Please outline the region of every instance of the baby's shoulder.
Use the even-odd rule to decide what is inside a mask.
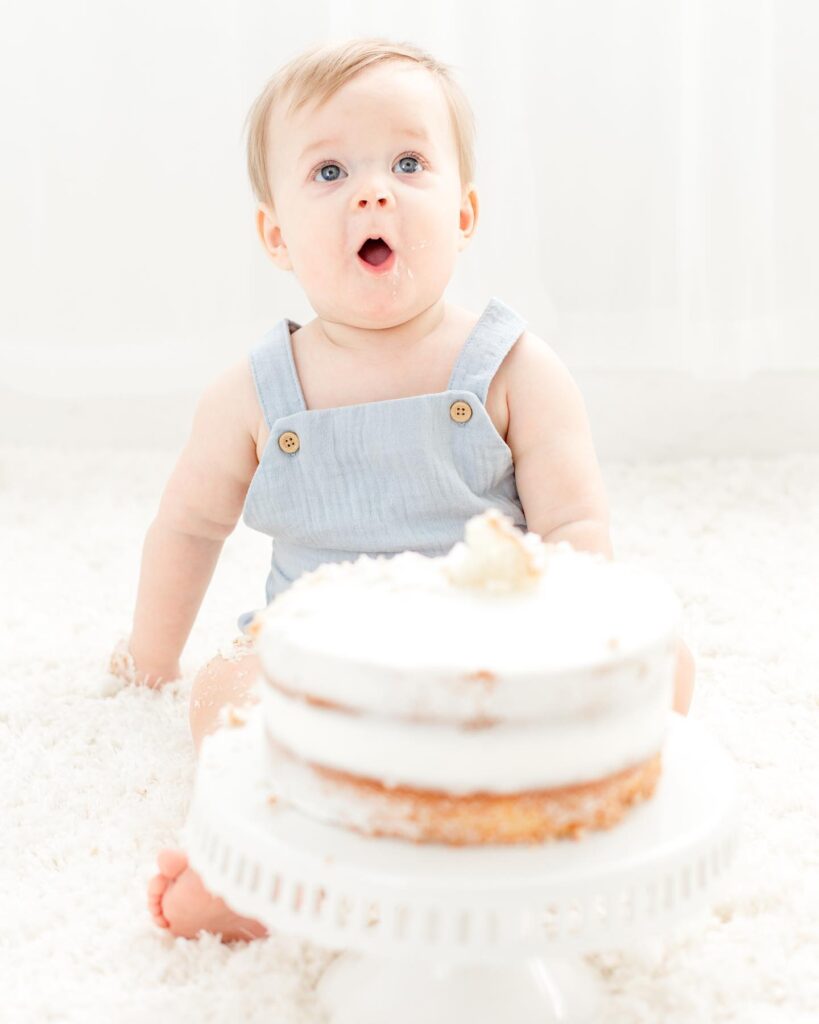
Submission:
[[[210,406],[213,416],[230,420],[232,428],[238,426],[249,433],[254,442],[258,441],[260,423],[263,419],[250,362],[246,355],[219,371],[208,387],[212,399]]]
[[[527,432],[533,421],[555,424],[571,421],[578,425],[585,417],[585,404],[578,385],[568,367],[550,344],[527,329],[512,347],[501,367],[501,379],[511,423],[516,423]]]
[[[542,387],[545,382],[555,388],[571,386],[572,378],[568,368],[548,342],[527,328],[521,334],[509,350],[499,369],[498,374],[508,389],[519,389],[535,379]]]

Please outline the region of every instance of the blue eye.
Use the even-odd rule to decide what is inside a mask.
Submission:
[[[399,158],[397,162],[398,165],[404,164],[407,161],[413,161],[421,167],[422,167],[422,163],[421,158],[412,153],[408,153]],[[410,168],[410,173],[412,173],[412,168]]]
[[[335,169],[338,173],[341,170],[338,164],[332,163],[328,163],[323,165],[317,170],[316,174],[323,174],[324,170]],[[336,175],[329,177],[322,176],[321,180],[327,182],[331,182],[339,180],[337,173]],[[314,175],[314,180],[316,180]]]

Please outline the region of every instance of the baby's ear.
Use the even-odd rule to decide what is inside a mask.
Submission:
[[[473,182],[464,188],[459,219],[459,226],[461,234],[460,249],[465,248],[475,231],[477,224],[479,212],[479,205],[478,194]]]
[[[263,202],[258,208],[256,215],[256,223],[257,231],[264,247],[277,267],[283,270],[293,270],[287,248],[282,236],[279,222],[274,209]]]

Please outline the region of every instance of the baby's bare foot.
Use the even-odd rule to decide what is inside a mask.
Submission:
[[[220,899],[207,892],[198,876],[188,864],[188,859],[184,851],[167,849],[160,852],[157,859],[160,872],[148,884],[148,907],[156,924],[171,931],[176,936],[195,938],[200,930],[221,934],[224,943],[268,936],[267,930],[260,922],[237,915]]]

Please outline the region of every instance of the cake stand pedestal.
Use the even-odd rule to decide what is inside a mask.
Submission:
[[[613,949],[707,909],[716,885],[733,859],[738,829],[737,790],[733,763],[700,725],[671,711],[660,779],[653,798],[630,809],[621,823],[607,831],[590,832],[579,841],[568,839],[524,846],[454,847],[369,837],[315,821],[267,799],[270,783],[260,708],[253,707],[244,726],[224,728],[207,737],[201,746],[194,795],[182,838],[191,863],[207,887],[240,914],[262,921],[269,930],[290,933],[343,953],[325,970],[317,989],[331,1024],[493,1024],[502,1018],[520,1024],[597,1022],[601,982],[581,958],[583,953]]]

